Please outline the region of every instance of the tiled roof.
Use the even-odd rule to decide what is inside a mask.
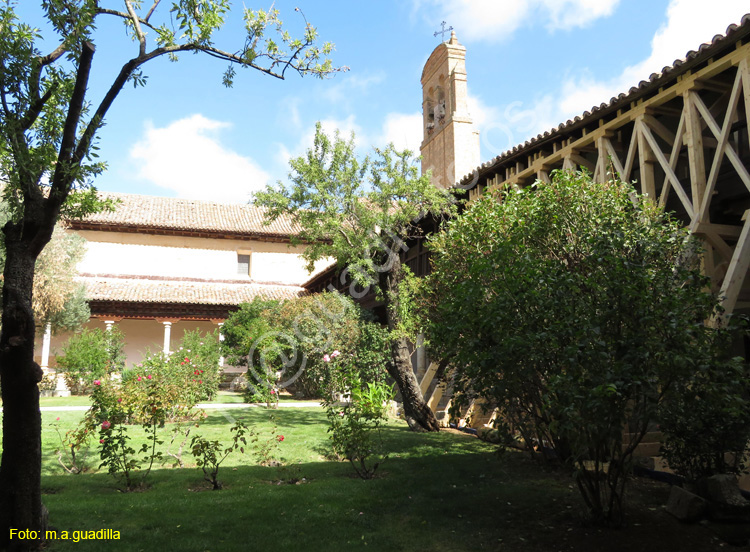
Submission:
[[[296,286],[250,283],[239,283],[161,280],[109,277],[79,277],[86,287],[88,300],[96,301],[155,303],[171,303],[205,305],[236,305],[251,301],[256,297],[264,297],[270,299],[290,299],[304,294],[304,288]]]
[[[647,80],[640,81],[636,86],[632,87],[625,93],[621,93],[616,97],[612,97],[609,101],[593,107],[579,116],[560,124],[560,125],[506,151],[489,161],[484,163],[468,174],[459,179],[456,185],[463,186],[469,185],[476,176],[542,142],[553,138],[557,135],[580,124],[584,124],[589,120],[593,120],[607,112],[611,112],[630,103],[649,91],[657,89],[686,71],[696,64],[709,58],[725,46],[733,43],[750,33],[750,12],[742,17],[739,25],[731,24],[724,35],[715,35],[710,42],[700,45],[697,51],[693,50],[689,51],[683,59],[675,60],[671,66],[664,67],[660,72],[651,74]]]
[[[91,226],[124,226],[142,229],[205,232],[286,237],[298,233],[298,229],[289,218],[281,217],[269,225],[264,225],[264,209],[247,204],[226,204],[195,200],[106,192],[100,192],[101,197],[117,199],[120,203],[113,212],[102,212],[89,215],[81,221],[71,221],[72,228],[80,225]]]

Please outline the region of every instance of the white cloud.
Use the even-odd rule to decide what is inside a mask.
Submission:
[[[229,123],[208,119],[199,113],[176,121],[162,128],[157,128],[148,122],[143,137],[130,149],[130,157],[137,162],[138,176],[152,182],[156,185],[176,192],[179,198],[202,199],[224,202],[244,202],[248,200],[251,192],[263,188],[269,179],[269,175],[252,160],[222,145],[219,139],[220,132],[229,127]]]
[[[747,0],[720,0],[709,3],[704,0],[672,0],[667,9],[667,20],[659,29],[651,40],[651,52],[649,57],[634,65],[627,67],[615,78],[608,80],[597,80],[588,73],[569,79],[563,84],[559,109],[562,116],[567,117],[578,115],[594,106],[609,100],[620,93],[625,92],[643,80],[647,80],[652,73],[659,72],[666,66],[671,66],[675,60],[682,59],[689,50],[697,50],[702,43],[709,42],[716,34],[724,34],[729,24],[738,22],[748,10]]]
[[[301,132],[299,139],[296,144],[290,147],[281,143],[277,144],[278,149],[275,158],[276,166],[282,168],[284,178],[280,179],[284,181],[289,170],[289,161],[294,158],[304,154],[309,149],[313,147],[315,134],[315,127],[314,125]],[[350,115],[345,119],[325,119],[320,121],[323,130],[328,136],[333,136],[336,130],[338,130],[342,138],[348,140],[354,131],[355,136],[355,144],[359,150],[362,146],[368,142],[363,141],[363,132],[361,128],[355,121],[355,115]]]
[[[392,142],[398,150],[408,149],[418,156],[423,136],[422,121],[422,115],[419,113],[405,114],[399,113],[388,113],[383,124],[382,132],[374,145],[382,147]]]
[[[412,0],[414,4],[414,12],[421,12],[425,19],[429,18],[431,23],[440,19],[450,21],[460,39],[470,41],[475,40],[493,42],[500,42],[510,37],[519,27],[532,22],[541,22],[550,30],[584,27],[599,18],[611,15],[620,0],[433,0]]]

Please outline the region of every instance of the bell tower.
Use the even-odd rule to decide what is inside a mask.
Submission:
[[[424,66],[421,79],[423,95],[423,141],[420,148],[422,159],[422,173],[431,171],[433,185],[443,188],[453,186],[458,180],[478,167],[480,160],[479,135],[468,112],[465,59],[466,49],[457,40],[453,31],[450,40],[437,46]]]

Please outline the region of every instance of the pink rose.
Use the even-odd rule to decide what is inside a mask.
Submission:
[[[104,440],[102,439],[99,440],[100,444],[103,444],[104,442]]]
[[[152,379],[152,374],[151,376],[150,374],[146,376],[148,380]]]
[[[60,419],[60,417],[58,417],[57,416],[56,421],[59,421]]]
[[[142,381],[142,377],[140,376],[138,376],[137,379],[137,381]]]
[[[329,355],[328,356],[327,354],[323,356],[323,360],[326,362],[330,362],[331,359]]]
[[[270,392],[270,394],[274,395],[276,393],[274,389],[271,389]]]
[[[338,350],[334,350],[331,354],[331,358],[334,358],[340,355],[341,354]]]
[[[98,386],[102,385],[100,380],[94,380],[93,383],[93,385]]]
[[[123,402],[122,401],[122,398],[118,398],[117,401],[119,403]]]
[[[102,429],[106,430],[110,428],[111,427],[111,423],[109,421],[105,420],[101,425]]]

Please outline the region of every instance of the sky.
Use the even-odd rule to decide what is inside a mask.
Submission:
[[[299,7],[324,41],[334,42],[333,63],[350,69],[323,80],[288,73],[283,82],[253,70],[238,71],[233,88],[226,89],[220,81],[227,64],[204,55],[183,54],[176,64],[160,58],[143,66],[148,85],[141,88],[125,87],[113,106],[99,135],[100,158],[106,161],[109,169],[93,183],[99,190],[226,202],[247,202],[254,191],[288,178],[289,159],[303,154],[311,145],[317,120],[329,131],[355,132],[358,149],[363,155],[390,142],[418,153],[422,132],[420,75],[425,62],[441,38],[433,36],[444,20],[467,50],[466,65],[471,114],[479,130],[482,162],[619,94],[708,41],[750,11],[747,0],[445,0],[276,0],[275,5],[290,33],[299,35],[304,23],[294,8]],[[88,93],[89,101],[97,104],[124,61],[137,54],[137,45],[129,40],[120,20],[100,21],[94,39],[97,49]],[[234,0],[235,11],[228,17],[226,29],[217,37],[216,46],[232,52],[242,43],[241,3]],[[16,9],[23,20],[39,28],[52,46],[54,37],[43,25],[36,0],[22,0]],[[244,0],[247,7],[268,9],[271,1]],[[122,0],[101,0],[100,5],[122,10]],[[169,8],[171,0],[164,0],[158,9]]]

